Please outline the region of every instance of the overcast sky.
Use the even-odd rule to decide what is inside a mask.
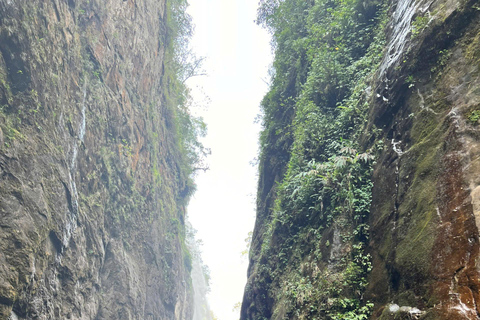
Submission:
[[[247,259],[240,254],[246,247],[245,239],[253,228],[255,217],[255,198],[257,183],[257,168],[250,164],[257,156],[260,125],[253,122],[259,113],[259,104],[267,89],[268,67],[271,62],[270,40],[266,32],[254,23],[258,0],[190,0],[189,12],[196,27],[192,45],[197,55],[206,57],[204,68],[209,76],[189,79],[189,85],[193,88],[202,86],[204,94],[194,90],[194,98],[205,104],[206,95],[210,101],[206,109],[198,109],[194,111],[201,114],[208,126],[208,135],[202,142],[213,151],[208,160],[210,170],[199,175],[196,180],[198,188],[188,207],[189,220],[197,231],[197,239],[203,240],[202,254],[204,262],[211,269],[211,291],[209,298],[211,308],[219,320],[238,320],[239,314],[232,311],[235,303],[241,302],[246,279]]]

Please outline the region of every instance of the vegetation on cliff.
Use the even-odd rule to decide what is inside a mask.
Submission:
[[[326,316],[331,319],[364,319],[369,315],[371,305],[363,298],[367,274],[370,270],[370,258],[365,249],[369,234],[367,222],[371,198],[372,183],[370,179],[374,150],[361,150],[358,141],[367,121],[370,78],[380,60],[383,43],[382,7],[379,2],[325,0],[312,2],[298,1],[262,1],[257,22],[264,24],[272,33],[275,52],[271,90],[263,100],[264,128],[261,138],[261,174],[266,175],[271,167],[285,173],[268,187],[263,180],[259,188],[273,188],[275,201],[260,207],[265,218],[262,227],[261,246],[252,250],[252,260],[256,261],[250,273],[252,277],[247,287],[242,314],[244,319],[322,318]],[[266,196],[260,192],[259,201],[265,201]],[[259,297],[257,290],[265,293]]]
[[[471,199],[468,195],[477,185],[457,164],[476,163],[469,151],[460,156],[460,150],[472,150],[470,135],[474,135],[475,109],[480,97],[470,89],[478,84],[478,72],[469,67],[472,55],[469,51],[478,31],[478,13],[473,1],[365,1],[349,0],[285,1],[261,0],[257,20],[272,33],[275,56],[272,71],[271,89],[262,102],[264,128],[261,137],[260,175],[257,205],[257,219],[251,245],[248,279],[241,312],[241,319],[402,319],[407,317],[448,318],[463,312],[468,316],[478,313],[475,290],[478,286],[478,275],[472,268],[478,252]],[[468,244],[456,258],[450,249],[454,236]],[[444,74],[454,65],[465,73],[467,81]],[[468,93],[468,99],[459,98],[454,87]],[[462,273],[468,268],[462,281],[457,280],[457,271]],[[451,209],[460,203],[463,209],[452,214]],[[462,234],[459,220],[466,222]]]

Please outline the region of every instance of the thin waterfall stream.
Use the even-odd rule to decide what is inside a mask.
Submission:
[[[63,236],[63,243],[64,247],[67,247],[72,234],[75,230],[76,226],[76,221],[78,213],[78,194],[75,180],[76,176],[76,166],[79,146],[83,143],[86,127],[86,102],[87,80],[85,80],[82,92],[82,99],[81,120],[78,131],[78,135],[73,144],[73,149],[72,156],[70,164],[69,172],[70,188],[72,192],[72,211],[67,214],[67,222],[64,235]]]

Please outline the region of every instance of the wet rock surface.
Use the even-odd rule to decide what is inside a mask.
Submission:
[[[366,251],[371,257],[371,269],[363,301],[374,303],[370,319],[480,319],[479,229],[480,139],[479,133],[480,97],[479,49],[480,15],[477,1],[417,0],[387,1],[386,41],[382,55],[382,59],[368,88],[368,123],[360,140],[364,150],[371,150],[381,141],[382,146],[372,170],[373,197],[368,219],[370,237]],[[273,180],[281,182],[284,168],[270,172],[275,154],[266,148],[265,169],[260,172],[259,204],[250,260],[249,273],[242,309],[242,319],[254,319],[259,315],[283,320],[289,302],[284,293],[291,287],[305,286],[303,280],[317,279],[320,272],[327,280],[335,266],[335,252],[351,251],[349,239],[335,243],[335,232],[323,225],[309,225],[320,232],[322,258],[330,256],[327,267],[318,262],[310,269],[301,269],[301,279],[295,284],[287,282],[276,285],[274,275],[294,274],[291,265],[264,270],[267,263],[261,260],[261,247],[268,236],[262,224],[267,224],[275,208],[275,185],[264,183]],[[306,297],[295,296],[297,306],[289,313],[290,319],[305,319],[312,314],[322,319],[332,319],[320,313],[332,304],[326,299],[320,301],[306,293]],[[309,262],[317,242],[302,249],[300,253],[302,264]],[[271,243],[282,236],[279,231],[271,236]]]
[[[476,266],[479,254],[478,228],[475,222],[475,214],[472,203],[476,203],[477,170],[478,128],[468,117],[479,106],[478,48],[474,54],[470,51],[479,31],[478,14],[473,10],[474,2],[459,2],[447,5],[441,1],[432,1],[427,7],[432,25],[411,41],[404,66],[391,71],[395,80],[411,76],[418,80],[414,85],[398,84],[395,98],[391,99],[388,105],[380,104],[371,111],[373,115],[384,108],[396,111],[376,118],[387,133],[385,138],[402,141],[402,155],[395,152],[393,144],[380,158],[374,173],[373,202],[370,221],[372,233],[370,248],[373,257],[373,268],[367,293],[379,306],[389,301],[419,308],[423,312],[420,319],[475,319],[479,318],[478,298],[479,274]],[[393,319],[384,312],[380,319]]]
[[[191,317],[191,288],[188,263],[184,248],[184,211],[180,194],[186,186],[180,170],[174,135],[169,130],[173,121],[171,112],[165,108],[162,84],[165,60],[166,26],[166,1],[76,1],[72,0],[26,1],[0,0],[0,286],[0,319],[186,319]]]

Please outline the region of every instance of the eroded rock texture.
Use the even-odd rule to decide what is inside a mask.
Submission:
[[[169,41],[166,30],[166,1],[148,0],[110,0],[106,1],[54,0],[0,0],[0,292],[0,319],[140,319],[187,319],[191,317],[191,294],[189,270],[189,258],[184,245],[184,209],[182,203],[187,181],[177,149],[173,111],[165,107],[163,81],[166,45]]]
[[[280,128],[273,134],[268,133],[269,123],[282,121],[285,128],[295,127],[302,101],[310,92],[294,93],[295,104],[278,104],[284,118],[267,112],[260,176],[257,218],[250,257],[249,276],[242,307],[242,319],[443,319],[480,319],[480,248],[479,244],[480,148],[480,13],[477,1],[459,0],[399,0],[384,2],[384,9],[375,1],[360,2],[356,8],[371,6],[377,11],[375,23],[386,39],[382,42],[381,59],[367,80],[362,92],[336,104],[339,108],[348,109],[348,104],[367,106],[368,119],[355,122],[345,131],[333,129],[322,130],[315,150],[315,142],[301,144],[303,149],[289,139],[303,137],[293,130],[284,135]],[[357,186],[335,186],[335,180],[346,174],[339,169],[356,160],[349,148],[353,145],[376,157],[371,177],[373,185],[372,200],[365,227],[352,215],[359,201],[341,197],[341,192],[351,192],[354,198]],[[317,112],[340,124],[331,114],[355,118],[352,114],[337,112],[314,100],[319,109],[308,109],[312,118]],[[314,176],[319,182],[305,201],[311,207],[303,209],[295,205],[301,201],[299,194],[316,181]],[[341,52],[343,43],[332,46],[333,40],[319,47],[319,52]],[[295,176],[289,174],[302,160],[306,169]],[[290,70],[300,73],[303,61],[299,60]],[[272,92],[263,103],[270,107],[276,93]],[[320,82],[316,89],[321,98],[323,88]],[[360,255],[354,252],[364,245],[366,250]],[[328,59],[323,59],[324,69],[328,71]],[[339,9],[329,1],[332,13]],[[357,139],[342,145],[341,139]],[[296,74],[297,82],[309,83]],[[307,32],[297,35],[300,42]],[[316,67],[313,63],[306,80]],[[332,140],[340,141],[336,150]],[[285,46],[280,35],[276,41]],[[287,89],[277,86],[287,96]],[[359,237],[363,231],[368,240]],[[292,10],[287,5],[282,10]],[[289,186],[296,183],[297,189]]]
[[[383,104],[376,103],[371,119],[385,130],[385,139],[398,146],[401,151],[395,152],[393,146],[382,153],[374,172],[373,202],[370,219],[372,234],[370,249],[373,255],[373,267],[368,293],[380,305],[393,302],[425,311],[421,319],[478,319],[480,314],[479,299],[479,238],[478,211],[479,137],[478,120],[473,115],[479,107],[480,99],[479,54],[478,37],[480,29],[478,10],[475,1],[448,2],[442,1],[423,1],[418,4],[417,14],[429,12],[429,26],[410,42],[404,57],[409,62],[390,67],[385,78],[395,79],[383,93],[389,95],[389,103]],[[402,79],[410,76],[418,79],[414,86],[402,84]],[[380,318],[390,319],[389,311]],[[379,78],[378,87],[386,81]]]

